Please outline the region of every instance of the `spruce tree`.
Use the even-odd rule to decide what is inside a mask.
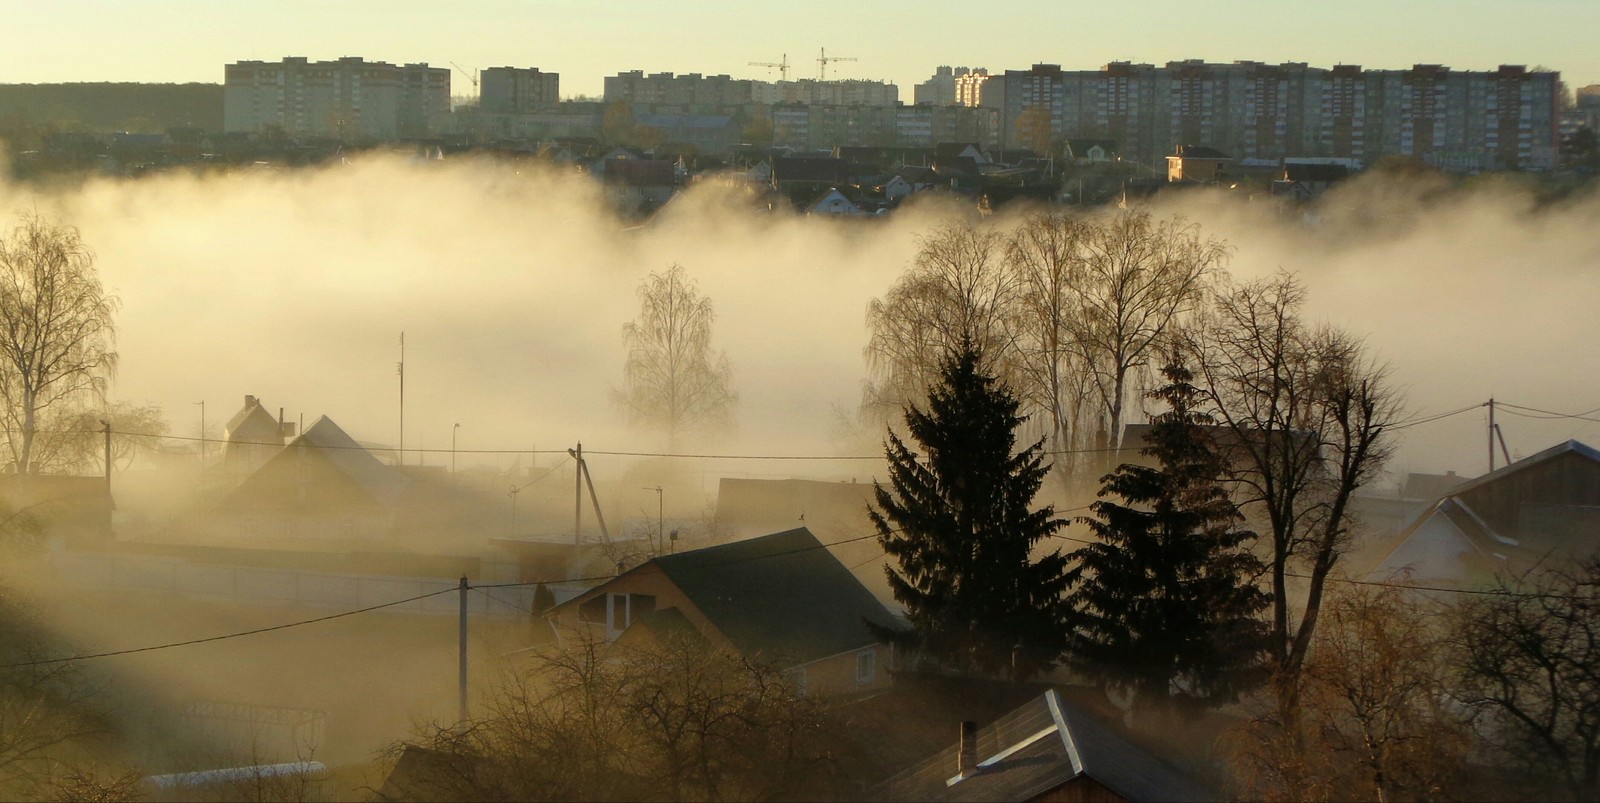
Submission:
[[[1019,402],[995,378],[980,371],[981,355],[969,342],[949,357],[923,411],[913,406],[904,413],[907,430],[922,450],[920,456],[890,430],[886,444],[889,467],[889,487],[875,484],[876,505],[869,511],[884,551],[894,560],[885,568],[893,595],[903,606],[914,631],[899,638],[939,665],[962,672],[1001,673],[1020,679],[1048,669],[1059,657],[1062,646],[1066,560],[1058,551],[1034,560],[1035,545],[1067,525],[1050,506],[1031,510],[1032,501],[1048,471],[1039,442],[1014,454],[1015,430],[1026,418],[1018,415]]]
[[[1254,583],[1263,566],[1247,549],[1255,534],[1240,527],[1243,519],[1223,485],[1226,463],[1210,437],[1212,418],[1194,409],[1198,393],[1188,369],[1173,363],[1162,370],[1168,383],[1146,395],[1167,405],[1168,411],[1154,417],[1143,454],[1154,459],[1156,466],[1125,464],[1102,479],[1101,499],[1091,506],[1093,516],[1080,518],[1100,539],[1071,553],[1067,664],[1104,685],[1133,695],[1136,707],[1213,706],[1236,698],[1240,692],[1263,680],[1267,628],[1260,615],[1270,600]]]

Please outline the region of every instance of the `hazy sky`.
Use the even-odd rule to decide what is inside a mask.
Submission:
[[[816,76],[818,48],[858,61],[832,64],[829,72],[843,78],[884,79],[899,83],[903,99],[940,64],[1020,70],[1035,62],[1058,63],[1070,69],[1092,69],[1114,59],[1160,63],[1177,59],[1303,61],[1319,66],[1350,62],[1374,68],[1400,68],[1416,63],[1441,63],[1461,69],[1491,69],[1501,63],[1544,65],[1561,70],[1572,87],[1600,82],[1600,51],[1592,38],[1600,28],[1598,0],[1244,0],[1069,3],[1058,0],[1019,0],[994,6],[950,0],[812,0],[788,3],[541,0],[430,0],[270,0],[0,0],[0,83],[83,81],[221,81],[225,62],[253,58],[364,56],[368,59],[465,67],[530,66],[560,73],[563,95],[600,93],[604,76],[628,69],[765,77],[768,71],[747,62],[777,62],[786,54],[797,76]],[[463,95],[466,83],[457,73],[454,91]]]

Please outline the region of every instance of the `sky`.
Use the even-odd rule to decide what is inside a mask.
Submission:
[[[1595,0],[1238,0],[1148,0],[1128,4],[1019,0],[995,6],[950,0],[822,0],[777,4],[705,0],[521,1],[319,0],[0,0],[0,83],[112,81],[221,83],[224,63],[247,59],[276,60],[293,54],[319,60],[348,56],[478,69],[495,66],[535,67],[560,74],[563,96],[600,94],[604,76],[631,69],[763,78],[774,72],[748,63],[789,60],[795,77],[816,77],[818,52],[857,59],[829,65],[832,77],[895,81],[903,99],[939,65],[1023,69],[1038,61],[1071,69],[1094,69],[1116,60],[1156,63],[1189,58],[1405,68],[1415,63],[1440,63],[1459,69],[1492,69],[1500,63],[1542,65],[1561,71],[1570,87],[1600,83],[1600,51],[1592,39],[1600,27],[1600,3]],[[454,92],[465,95],[465,76],[454,74]]]

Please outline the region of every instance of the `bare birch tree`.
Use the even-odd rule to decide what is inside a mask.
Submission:
[[[1006,251],[1006,264],[1017,285],[1017,301],[1013,311],[1017,382],[1016,392],[1029,407],[1041,412],[1049,424],[1049,442],[1054,449],[1065,453],[1053,460],[1057,468],[1070,473],[1075,450],[1087,448],[1091,442],[1084,434],[1093,428],[1089,418],[1091,395],[1090,373],[1084,364],[1083,351],[1073,339],[1073,319],[1078,313],[1076,283],[1085,240],[1091,236],[1092,223],[1085,219],[1053,211],[1028,218],[1009,238]]]
[[[3,413],[11,455],[18,473],[37,473],[34,451],[41,412],[87,399],[101,400],[117,364],[113,318],[119,299],[105,292],[94,269],[94,258],[74,227],[55,224],[35,214],[23,217],[8,237],[0,238],[0,395],[5,403]]]
[[[1049,417],[1053,446],[1065,452],[1119,447],[1128,401],[1139,397],[1153,356],[1164,350],[1184,316],[1201,303],[1210,280],[1220,273],[1230,249],[1221,241],[1203,236],[1198,227],[1179,218],[1157,221],[1146,211],[1130,211],[1092,219],[1052,211],[1031,216],[1008,238],[1005,262],[1018,288],[1013,323],[1018,393]]]
[[[674,265],[664,272],[652,273],[639,287],[641,306],[638,318],[622,327],[628,353],[624,368],[624,389],[617,395],[633,422],[665,430],[670,446],[676,446],[680,437],[688,432],[711,430],[729,425],[737,396],[730,387],[731,365],[725,354],[714,352],[710,344],[715,314],[711,300],[701,294],[681,266]]]
[[[1004,240],[996,231],[955,222],[939,228],[921,240],[914,264],[883,297],[870,302],[867,315],[870,338],[865,352],[871,376],[862,406],[886,419],[902,410],[906,403],[923,400],[951,354],[968,342],[984,355],[984,370],[1005,377],[1011,356],[1007,319],[1015,299],[1015,283],[1003,266]]]
[[[1296,714],[1300,675],[1312,645],[1328,578],[1348,546],[1354,525],[1350,507],[1352,495],[1378,472],[1392,450],[1390,431],[1402,404],[1383,367],[1372,360],[1360,340],[1331,327],[1311,328],[1300,318],[1305,292],[1294,276],[1286,273],[1219,292],[1212,319],[1190,339],[1216,419],[1230,432],[1226,443],[1242,510],[1263,522],[1272,599],[1270,657],[1281,718],[1288,723]]]
[[[1168,341],[1176,323],[1203,300],[1207,280],[1215,275],[1230,252],[1226,243],[1202,235],[1198,226],[1178,217],[1159,221],[1143,210],[1117,213],[1089,228],[1067,287],[1072,291],[1073,314],[1065,319],[1100,409],[1099,448],[1119,447],[1127,402],[1144,391],[1135,380]]]

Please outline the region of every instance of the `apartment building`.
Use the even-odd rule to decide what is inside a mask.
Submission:
[[[303,57],[288,57],[279,62],[243,61],[225,65],[224,100],[224,131],[229,132],[258,133],[277,128],[292,136],[321,136],[345,139],[389,139],[427,135],[441,128],[450,110],[450,71],[423,63],[399,65],[347,56],[334,61],[313,62]]]
[[[772,82],[747,79],[734,79],[727,75],[706,76],[696,73],[677,75],[669,73],[646,74],[642,71],[629,71],[605,78],[604,98],[607,103],[621,102],[633,105],[636,111],[666,112],[670,111],[695,114],[717,113],[748,105],[804,104],[850,106],[893,106],[899,103],[898,87],[891,83],[861,80],[820,81],[807,79]]]
[[[530,114],[548,111],[559,103],[559,73],[542,72],[536,68],[495,67],[482,70],[479,77],[479,110],[487,114]]]
[[[989,76],[986,68],[970,69],[964,66],[955,67],[939,66],[932,77],[914,88],[914,104],[919,105],[962,106],[977,106],[981,97],[982,86]]]
[[[1416,65],[1408,70],[1366,70],[1350,64],[1321,69],[1302,63],[1265,64],[1260,62],[1210,63],[1190,59],[1159,66],[1116,61],[1097,71],[1062,71],[1058,65],[1038,64],[988,79],[980,103],[1001,113],[1002,137],[1008,146],[1022,145],[1047,121],[1051,139],[1096,138],[1116,140],[1120,153],[1142,161],[1158,161],[1179,144],[1204,144],[1247,160],[1279,160],[1286,156],[1342,157],[1369,163],[1387,155],[1411,156],[1450,169],[1534,169],[1554,166],[1559,122],[1559,74],[1509,65],[1490,71],[1459,71],[1438,65]]]
[[[999,115],[997,110],[951,106],[920,105],[908,106],[866,106],[783,104],[771,108],[775,145],[805,150],[816,150],[855,145],[930,148],[941,142],[974,142],[985,148],[999,144]]]

